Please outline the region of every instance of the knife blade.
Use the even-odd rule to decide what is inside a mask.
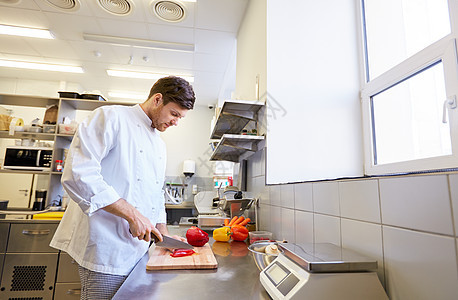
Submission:
[[[163,241],[159,243],[159,239],[152,233],[151,235],[152,239],[155,243],[156,247],[157,246],[168,248],[172,248],[177,249],[177,248],[182,249],[191,249],[195,248],[193,246],[189,244],[173,238],[163,235]]]

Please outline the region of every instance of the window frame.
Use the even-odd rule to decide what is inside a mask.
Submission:
[[[447,109],[447,118],[450,128],[452,154],[442,156],[376,165],[374,161],[374,143],[371,98],[376,95],[417,74],[442,60],[444,71],[446,94],[447,99],[454,96],[458,98],[458,59],[454,17],[457,6],[449,1],[449,12],[451,20],[451,33],[400,63],[372,80],[368,81],[367,48],[365,44],[365,34],[363,8],[363,0],[359,1],[361,16],[360,26],[362,45],[362,55],[361,60],[362,66],[361,101],[364,155],[364,173],[369,176],[412,173],[453,169],[458,168],[458,109]]]

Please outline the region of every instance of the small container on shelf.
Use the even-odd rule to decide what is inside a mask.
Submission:
[[[64,92],[60,91],[62,92],[58,92],[60,98],[75,98],[75,99],[80,97],[80,94],[76,92]]]
[[[46,133],[55,133],[56,131],[56,125],[46,124],[44,124],[43,127],[43,132]]]
[[[56,160],[55,163],[55,170],[58,172],[62,172],[63,170],[63,160]]]
[[[28,128],[28,132],[39,133],[43,132],[43,128],[41,126],[37,125],[35,126],[33,125]]]
[[[74,134],[76,131],[78,124],[76,123],[72,123],[68,124],[58,124],[59,133],[62,134]]]

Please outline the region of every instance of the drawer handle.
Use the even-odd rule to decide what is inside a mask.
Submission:
[[[66,294],[71,295],[80,295],[81,293],[81,289],[70,289],[68,290],[67,290]]]
[[[31,230],[25,229],[21,232],[25,235],[46,235],[50,234],[51,231],[49,229],[43,230]]]

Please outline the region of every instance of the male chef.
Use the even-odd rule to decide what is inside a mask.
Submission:
[[[165,175],[166,159],[166,147],[159,134],[171,126],[176,126],[178,122],[194,106],[195,96],[192,86],[182,78],[170,76],[158,80],[153,86],[147,99],[144,103],[133,106],[106,105],[95,110],[80,124],[71,144],[62,177],[62,185],[69,195],[71,200],[52,240],[50,246],[66,252],[78,263],[82,288],[81,299],[111,299],[136,264],[147,251],[152,232],[162,240],[162,235],[167,235],[165,204],[162,189]]]

